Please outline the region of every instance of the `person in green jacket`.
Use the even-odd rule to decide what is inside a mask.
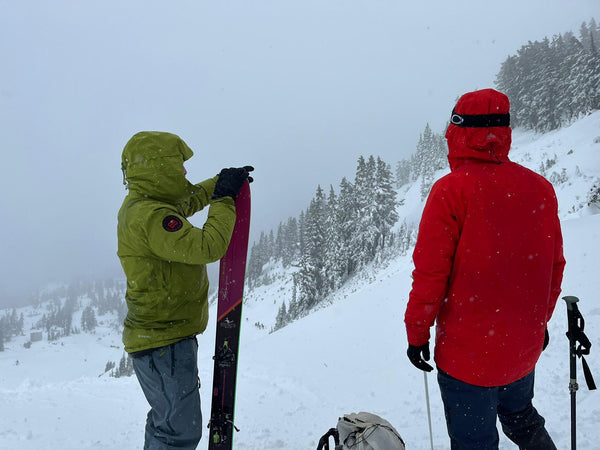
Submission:
[[[164,132],[145,131],[135,134],[124,147],[122,157],[123,180],[129,191],[118,213],[118,255],[127,279],[126,301],[128,312],[124,322],[123,341],[126,350],[133,359],[134,370],[151,408],[147,416],[144,449],[195,449],[202,435],[196,335],[206,330],[208,318],[208,279],[205,265],[218,260],[225,254],[231,238],[235,221],[235,199],[245,180],[253,181],[248,173],[254,169],[250,166],[223,169],[217,176],[194,185],[187,180],[184,164],[194,153],[179,136]],[[209,205],[208,217],[202,228],[195,227],[186,219]]]

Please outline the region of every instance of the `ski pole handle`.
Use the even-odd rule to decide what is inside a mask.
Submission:
[[[579,301],[578,297],[572,296],[566,296],[562,298],[566,303],[567,308],[568,328],[568,332],[567,336],[570,341],[575,341],[575,337],[572,333],[578,328],[578,318],[579,314],[577,314],[578,311],[577,304]]]
[[[579,300],[578,297],[572,296],[566,296],[562,298],[564,299],[567,304],[567,308],[570,310],[574,309],[573,308],[573,304],[574,304],[580,301]]]

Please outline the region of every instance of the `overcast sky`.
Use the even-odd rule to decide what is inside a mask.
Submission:
[[[0,208],[0,306],[47,283],[87,277],[100,278],[121,274],[116,252],[116,214],[126,193],[121,183],[120,154],[128,138],[139,130],[161,130],[179,134],[196,153],[186,165],[190,181],[197,182],[214,175],[223,167],[254,164],[252,229],[255,236],[305,209],[318,186],[337,188],[342,177],[353,178],[358,155],[378,155],[392,165],[411,154],[426,122],[441,133],[456,98],[464,92],[492,86],[501,63],[525,43],[568,31],[578,33],[581,22],[600,17],[599,0],[526,0],[483,1],[319,0],[189,1],[107,0],[96,2],[36,0],[0,0],[0,129],[2,160]]]

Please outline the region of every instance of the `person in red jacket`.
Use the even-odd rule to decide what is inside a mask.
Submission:
[[[497,449],[499,440],[496,428],[496,417],[500,420],[504,433],[522,449],[555,449],[554,445],[544,426],[544,420],[532,405],[535,364],[548,341],[547,324],[551,317],[559,294],[565,262],[556,195],[551,184],[541,176],[509,160],[511,134],[508,97],[492,88],[463,94],[454,108],[446,134],[451,172],[437,181],[429,194],[422,216],[413,257],[414,263],[413,282],[405,315],[409,359],[419,369],[428,371],[430,328],[436,322],[434,356],[452,449]]]

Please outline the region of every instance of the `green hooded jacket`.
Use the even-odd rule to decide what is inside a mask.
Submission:
[[[140,132],[132,137],[123,149],[122,166],[129,191],[118,214],[118,255],[127,279],[126,298],[128,313],[124,323],[123,340],[127,353],[165,346],[204,331],[208,320],[208,281],[205,264],[217,261],[225,254],[231,238],[235,221],[235,208],[233,198],[227,197],[211,200],[218,176],[195,185],[188,182],[183,171],[183,163],[193,155],[191,149],[177,135],[161,132]],[[202,229],[193,226],[186,218],[210,204],[207,220]]]

